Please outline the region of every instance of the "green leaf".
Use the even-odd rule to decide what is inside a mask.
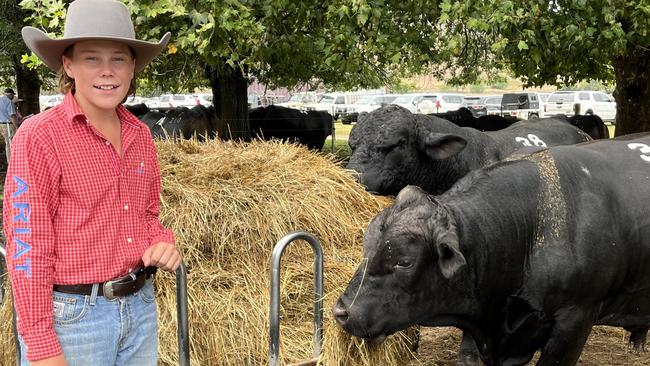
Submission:
[[[517,46],[518,50],[522,51],[523,50],[527,50],[529,49],[527,43],[525,41],[521,40],[520,39]]]

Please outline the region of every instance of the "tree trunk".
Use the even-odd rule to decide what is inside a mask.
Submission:
[[[215,129],[221,139],[228,140],[233,139],[250,140],[251,135],[248,117],[247,89],[248,81],[239,69],[234,69],[224,64],[222,69],[207,68],[206,72],[210,81],[213,93],[213,103],[215,110],[216,121],[215,121]]]
[[[616,88],[614,92],[614,96],[617,103],[617,109],[615,135],[618,136],[639,132],[650,131],[650,50],[633,45],[629,45],[625,55],[614,60],[613,64],[616,76]]]
[[[31,114],[36,114],[40,112],[40,106],[39,99],[41,82],[36,70],[31,70],[18,60],[17,56],[14,56],[13,62],[16,79],[17,96],[22,100],[19,104],[21,114],[25,117]]]

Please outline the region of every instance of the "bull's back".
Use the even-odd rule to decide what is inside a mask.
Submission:
[[[600,140],[574,146],[557,147],[552,149],[554,155],[560,168],[560,175],[564,185],[569,186],[569,190],[565,192],[566,199],[573,202],[577,225],[583,225],[575,229],[593,233],[594,241],[585,244],[584,251],[591,256],[598,256],[604,265],[615,273],[612,303],[617,304],[635,303],[637,308],[642,310],[650,317],[650,271],[650,230],[650,134],[633,139],[617,140]],[[613,305],[612,313],[625,313],[624,306]],[[646,300],[642,303],[637,303],[641,298]]]
[[[571,125],[567,122],[560,119],[552,118],[548,118],[535,121],[521,121],[516,123],[505,129],[488,133],[497,143],[501,152],[504,157],[509,155],[518,150],[525,147],[548,147],[575,144],[592,140],[589,136],[578,128]]]

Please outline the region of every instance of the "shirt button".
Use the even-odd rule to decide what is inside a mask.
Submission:
[[[106,146],[107,145],[110,145],[110,142],[109,141],[105,141]]]
[[[127,242],[130,243],[132,243],[132,238],[127,238]]]
[[[126,210],[128,210],[129,207],[127,206],[129,205],[125,205],[124,208]]]

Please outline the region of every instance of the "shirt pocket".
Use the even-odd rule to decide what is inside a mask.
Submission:
[[[81,295],[71,295],[58,292],[53,292],[53,301],[54,323],[58,325],[70,325],[75,324],[83,320],[88,312],[89,304],[89,296]]]
[[[141,212],[147,209],[149,198],[151,194],[150,190],[151,186],[151,168],[145,159],[135,159],[127,164],[127,171],[126,175],[127,179],[127,185],[126,189],[127,193],[130,197],[131,204],[133,205]]]

